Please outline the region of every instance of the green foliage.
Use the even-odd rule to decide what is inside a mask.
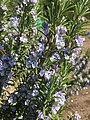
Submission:
[[[84,31],[84,27],[88,22],[84,22],[82,18],[90,12],[89,5],[90,4],[89,0],[48,0],[49,1],[43,0],[39,0],[36,4],[31,1],[15,0],[17,1],[7,0],[3,0],[2,4],[6,5],[8,10],[4,9],[1,4],[0,10],[1,8],[0,16],[1,20],[0,42],[0,71],[0,75],[2,82],[1,90],[2,104],[0,108],[0,119],[19,119],[20,116],[24,120],[32,119],[34,120],[39,119],[37,120],[43,119],[48,120],[46,119],[52,120],[56,119],[57,120],[62,119],[62,113],[64,109],[64,103],[67,99],[65,97],[68,91],[68,86],[73,86],[75,79],[71,79],[70,77],[72,74],[72,70],[80,63],[80,59],[79,59],[81,52],[78,52],[83,44],[83,38],[79,36],[82,35]],[[8,87],[8,80],[10,83],[11,79],[14,83],[14,80],[18,80],[19,84],[15,91],[8,97],[8,100],[4,100],[3,97],[4,88]],[[80,68],[79,70],[73,71],[73,74],[79,72]]]

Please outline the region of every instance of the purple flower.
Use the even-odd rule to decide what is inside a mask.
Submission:
[[[54,70],[57,71],[57,70],[59,66],[60,65],[56,64],[54,66]]]
[[[62,107],[58,104],[59,105],[54,105],[53,103],[52,108],[52,110],[53,114],[57,114],[58,110]]]
[[[4,76],[5,74],[5,72],[3,70],[1,73],[0,71],[1,76]]]
[[[37,4],[37,0],[31,0],[31,3],[35,4],[36,2]]]
[[[65,97],[65,93],[62,93],[62,91],[58,91],[60,92],[56,92],[54,95],[55,99],[54,97],[55,102],[59,102],[57,103],[63,106],[65,101],[66,101]]]
[[[44,119],[45,117],[45,116],[41,110],[39,110],[38,113],[38,118],[40,119]]]
[[[25,101],[25,105],[29,105],[30,100],[28,99]]]
[[[51,76],[52,72],[53,71],[47,70],[49,71],[45,71],[45,75],[44,75],[46,79],[48,79],[49,80]]]
[[[45,70],[41,70],[39,73],[41,77],[45,74]]]
[[[39,74],[41,75],[39,76],[44,76],[45,78],[49,80],[53,72],[54,71],[49,70],[47,71],[45,70],[41,70]]]
[[[1,59],[3,60],[1,61],[7,61],[11,59],[7,56],[9,55],[3,55]]]
[[[34,84],[33,89],[38,89],[39,88],[38,84]]]
[[[70,48],[64,48],[64,53],[70,53],[71,49],[70,51]]]
[[[14,53],[12,54],[12,58],[14,58],[17,62],[18,58],[18,54]]]
[[[44,22],[42,24],[43,28],[48,29],[48,23]]]
[[[27,4],[28,1],[29,3],[29,0],[23,0],[23,3],[26,4]]]
[[[52,105],[52,110],[53,114],[56,114],[61,107],[62,106],[63,106],[66,100],[65,97],[65,93],[62,93],[62,91],[58,91],[60,92],[56,92],[54,95],[55,104]]]
[[[60,60],[61,59],[59,54],[57,53],[55,53],[51,56],[53,57],[50,57],[51,62],[53,62],[55,60]]]
[[[70,58],[70,62],[74,65],[75,65],[75,61],[76,57],[77,57],[75,53],[72,53],[72,57]]]
[[[66,27],[62,26],[58,26],[57,28],[56,26],[56,34],[65,34],[67,31]]]
[[[43,37],[41,37],[37,40],[41,43],[44,44],[45,42],[45,38]]]
[[[8,103],[13,103],[13,97],[11,95],[9,99],[8,98]]]
[[[32,68],[34,68],[38,67],[38,63],[37,60],[36,60],[32,61],[31,65],[32,63]]]
[[[77,46],[80,46],[78,47],[83,46],[83,41],[85,41],[85,38],[83,38],[79,36],[78,35],[77,33],[76,37],[75,41],[76,39]]]
[[[18,17],[17,16],[16,14],[12,19],[12,25],[14,28],[18,28],[16,27],[18,26],[20,21]]]
[[[56,34],[56,41],[57,49],[60,49],[65,46],[65,43],[61,35],[60,34]]]
[[[30,60],[26,60],[26,65],[29,69],[31,66],[31,61]]]
[[[0,32],[4,29],[0,28]],[[0,47],[1,47],[1,46],[0,45]]]
[[[38,51],[39,52],[41,52],[41,54],[44,50],[44,44],[39,44]]]
[[[2,61],[0,59],[0,70],[3,70]]]
[[[72,53],[72,59],[74,59],[75,60],[77,56],[76,55],[75,53]]]
[[[56,34],[56,44],[60,44],[60,41],[64,40],[63,39],[61,35],[60,34]]]
[[[20,41],[24,43],[28,43],[26,42],[28,41],[26,35],[22,35],[20,38]]]
[[[4,62],[3,68],[4,67],[6,70],[8,67],[8,65]]]
[[[69,60],[69,56],[66,54],[64,54],[65,59],[68,60]]]
[[[75,120],[80,120],[81,118],[82,117],[78,114],[76,112],[74,116]]]
[[[77,54],[79,54],[81,50],[81,48],[75,48],[73,51]]]
[[[42,24],[44,33],[46,36],[49,32],[48,23],[44,22]]]
[[[33,90],[32,96],[37,96],[39,94],[38,90]]]
[[[16,61],[12,60],[11,61],[10,59],[9,64],[12,66],[16,65]]]
[[[1,6],[2,10],[8,10],[6,6],[7,5],[3,5]]]
[[[35,21],[37,20],[36,12],[35,9],[31,9],[31,14]]]

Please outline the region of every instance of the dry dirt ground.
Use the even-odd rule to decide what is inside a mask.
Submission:
[[[68,119],[68,115],[73,114],[76,112],[81,116],[81,119],[79,120],[90,120],[90,87],[87,88],[89,89],[84,89],[80,91],[78,95],[72,96],[69,98],[67,104],[66,102],[66,107],[65,114],[67,117],[65,117],[65,120],[69,120]],[[84,43],[84,48],[83,49],[84,51],[88,50],[89,47],[90,49],[90,38],[89,37],[87,38],[86,36],[86,39]],[[90,69],[90,60],[87,66],[87,70]]]
[[[66,114],[65,112],[66,116],[67,116],[71,114],[78,113],[81,117],[81,119],[79,120],[90,120],[90,87],[87,89],[85,89],[81,90],[79,94],[71,97],[70,99],[69,97],[66,107],[66,112],[65,110]],[[68,120],[68,117],[66,117],[65,120]]]

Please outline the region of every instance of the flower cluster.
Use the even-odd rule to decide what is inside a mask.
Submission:
[[[81,117],[77,112],[73,115],[71,115],[70,119],[75,120],[81,120]]]
[[[79,36],[78,37],[78,33],[76,36],[76,40],[77,46],[83,46],[83,41],[85,41],[85,38],[83,38]]]
[[[58,26],[57,28],[56,26],[56,41],[57,49],[60,49],[65,46],[65,41],[63,39],[62,35],[66,33],[67,31],[66,27],[62,26]]]
[[[0,107],[0,119],[14,119],[12,120],[21,119],[43,119],[48,120],[53,119],[57,116],[60,116],[57,114],[62,112],[66,98],[66,94],[68,93],[67,89],[68,85],[74,84],[70,78],[71,72],[76,73],[87,63],[86,59],[82,59],[81,54],[81,48],[80,48],[83,44],[84,39],[80,36],[79,30],[75,31],[69,28],[77,21],[72,22],[73,18],[68,24],[68,17],[65,13],[63,17],[61,13],[59,17],[59,12],[56,6],[63,5],[61,1],[56,2],[51,2],[51,4],[43,5],[42,2],[35,0],[21,0],[19,1],[15,1],[13,5],[14,9],[13,13],[10,13],[8,5],[2,4],[1,8],[4,13],[2,19],[0,29],[0,40],[1,38],[0,45],[0,75],[2,82],[2,90],[1,95],[2,99],[2,103]],[[3,91],[7,89],[8,84],[11,79],[14,84],[18,80],[19,82],[15,89],[13,93],[9,94],[7,100],[3,99]],[[80,75],[74,74],[75,83],[79,84],[76,79],[77,75],[80,78],[79,83],[88,80],[83,80]],[[46,9],[44,12],[40,11],[40,7],[38,8],[39,4]],[[70,2],[69,8],[62,13],[68,10],[71,10],[72,7]],[[76,114],[74,118],[78,120],[79,116]],[[53,5],[48,8],[47,5]],[[58,9],[63,9],[63,6]],[[55,13],[49,13],[53,11]],[[59,21],[57,19],[60,17]],[[82,60],[82,65],[80,62]],[[56,11],[54,11],[54,7]],[[10,4],[12,3],[7,3]]]
[[[59,111],[62,106],[64,106],[65,101],[66,101],[65,95],[66,94],[61,91],[57,92],[54,94],[55,99],[54,97],[55,102],[56,103],[52,105],[52,110],[53,114],[55,114]]]

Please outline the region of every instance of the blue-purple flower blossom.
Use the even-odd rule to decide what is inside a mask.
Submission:
[[[62,105],[63,107],[66,100],[65,95],[66,94],[61,91],[58,91],[60,92],[56,92],[54,95],[54,98],[55,102],[52,106],[52,110],[53,114],[57,114],[57,113],[61,107]]]
[[[54,103],[52,106],[52,110],[53,114],[57,114],[57,113],[61,107],[59,104],[55,105]]]
[[[47,70],[49,71],[45,71],[45,73],[44,77],[49,80],[51,78],[52,72],[53,71]]]
[[[49,32],[49,28],[48,23],[44,22],[42,24],[44,34],[47,35]]]
[[[39,110],[38,113],[38,118],[40,119],[44,119],[45,117],[45,116],[41,110]]]
[[[40,43],[38,47],[38,50],[37,51],[41,53],[41,55],[44,50],[44,44],[42,44]]]
[[[0,70],[3,70],[3,64],[1,60],[0,61]]]
[[[64,56],[66,60],[69,60],[69,54],[68,56],[65,52]]]
[[[65,100],[66,101],[65,97],[65,93],[62,92],[62,91],[58,91],[60,92],[56,92],[54,95],[54,99],[56,103],[57,101],[60,105],[64,105]]]
[[[28,43],[26,42],[28,41],[26,35],[22,35],[20,38],[20,41],[24,43]]]
[[[12,26],[15,28],[17,28],[19,24],[20,20],[17,16],[16,14],[12,19],[11,23],[12,21]]]
[[[34,91],[33,89],[32,96],[36,97],[34,96],[37,96],[39,94],[38,90],[35,89]]]
[[[32,9],[31,12],[31,14],[35,21],[37,20],[37,15],[35,9]]]
[[[80,120],[81,118],[81,116],[77,113],[74,114],[74,119],[76,120]]]
[[[39,73],[41,77],[43,76],[47,79],[49,80],[51,78],[51,74],[52,76],[55,72],[55,70],[54,69],[50,69],[48,70],[41,70]]]
[[[59,54],[58,53],[54,53],[50,58],[51,62],[53,62],[55,60],[60,60],[61,59]]]
[[[4,54],[1,59],[3,61],[9,61],[11,59],[8,57],[9,56]]]
[[[31,63],[33,69],[34,68],[38,67],[38,63],[37,60],[33,60]]]
[[[3,5],[1,6],[2,10],[6,10],[7,11],[8,10],[6,5]]]
[[[56,34],[65,34],[67,31],[66,27],[61,25],[61,26],[56,27]]]
[[[65,46],[65,43],[62,36],[60,34],[56,34],[56,41],[57,49],[60,49]]]
[[[70,62],[74,65],[75,65],[75,61],[77,56],[76,55],[75,53],[72,53],[72,55],[70,59]]]
[[[39,73],[41,77],[44,75],[46,70],[41,70]]]
[[[76,40],[75,38],[77,45],[78,46],[80,46],[78,47],[83,46],[83,41],[85,41],[85,38],[80,37],[77,33],[76,38]]]
[[[13,97],[11,95],[9,99],[8,98],[8,103],[13,103]]]
[[[26,98],[25,105],[29,105],[30,101],[31,100],[27,99]]]
[[[16,61],[15,60],[11,60],[10,59],[9,64],[12,66],[16,65]]]
[[[79,54],[81,52],[81,48],[75,48],[73,51],[77,54]]]
[[[30,3],[36,4],[37,2],[37,0],[29,0],[32,2]]]
[[[30,1],[28,0],[23,0],[23,4],[28,4],[26,3]]]

